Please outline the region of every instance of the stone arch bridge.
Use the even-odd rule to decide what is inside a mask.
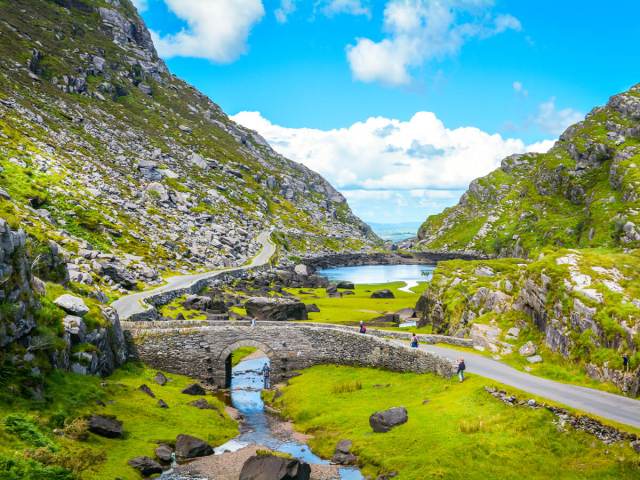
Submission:
[[[249,346],[256,347],[270,358],[272,377],[275,382],[291,377],[295,371],[319,364],[335,364],[374,367],[398,371],[425,373],[429,372],[449,377],[455,372],[452,362],[437,355],[411,348],[400,342],[389,339],[360,334],[352,330],[329,325],[286,322],[259,322],[254,327],[248,322],[211,321],[203,323],[184,321],[163,321],[159,322],[123,322],[129,340],[130,354],[151,366],[168,372],[187,375],[222,388],[230,386],[231,370],[231,355],[238,347]]]

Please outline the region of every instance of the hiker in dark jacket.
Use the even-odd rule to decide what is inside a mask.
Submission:
[[[367,330],[365,325],[363,321],[360,321],[359,333],[364,334],[365,334]]]
[[[623,370],[626,372],[628,372],[630,368],[630,361],[628,353],[624,353],[622,358],[623,360]]]
[[[463,358],[461,357],[458,362],[457,372],[460,382],[464,382],[464,372],[466,368],[466,366]]]
[[[271,373],[270,367],[268,363],[265,363],[262,370],[263,375],[264,379],[264,389],[269,389],[270,387],[270,371]]]

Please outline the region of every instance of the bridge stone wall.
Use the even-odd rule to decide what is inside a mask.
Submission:
[[[228,379],[224,361],[237,347],[252,346],[261,350],[270,358],[272,377],[276,382],[293,376],[295,371],[319,364],[333,364],[363,366],[421,373],[432,372],[449,378],[454,372],[454,365],[449,361],[436,355],[410,348],[398,342],[346,330],[296,324],[269,324],[259,322],[256,326],[220,322],[214,325],[172,328],[156,321],[151,325],[146,322],[140,327],[127,325],[127,333],[130,339],[130,353],[150,366],[170,372],[191,376],[222,388],[226,386]]]

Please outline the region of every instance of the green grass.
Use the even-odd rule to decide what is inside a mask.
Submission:
[[[628,445],[605,446],[593,437],[581,432],[560,433],[552,422],[554,417],[548,411],[509,407],[489,396],[482,388],[488,381],[471,375],[463,384],[431,375],[405,374],[351,367],[319,366],[304,371],[301,376],[292,379],[274,405],[294,421],[298,429],[314,435],[309,445],[320,455],[330,458],[338,440],[351,439],[366,476],[397,471],[399,480],[449,479],[482,480],[490,479],[539,480],[635,479],[640,477],[640,460]],[[409,422],[384,434],[373,433],[368,423],[370,413],[395,406],[405,406],[409,414]],[[360,382],[360,389],[342,389],[341,385]]]
[[[206,320],[207,316],[203,311],[187,309],[182,305],[186,298],[186,294],[161,307],[160,314],[163,317],[171,319],[176,319],[181,313],[186,320]]]
[[[257,351],[257,348],[251,347],[240,347],[232,353],[232,367],[234,367],[238,364],[245,358],[253,353]]]
[[[386,284],[368,284],[356,285],[353,295],[346,295],[342,297],[332,298],[328,296],[325,289],[287,289],[288,292],[293,294],[307,304],[315,304],[319,307],[320,312],[309,314],[309,321],[349,325],[355,325],[362,321],[368,321],[387,313],[396,312],[404,308],[413,308],[425,286],[424,282],[412,289],[414,293],[408,293],[397,289],[405,286],[405,282],[395,282]],[[372,292],[381,289],[388,289],[393,291],[395,299],[374,299],[370,298]],[[307,295],[299,292],[308,292]]]
[[[11,468],[17,472],[13,477],[3,477],[0,473],[0,478],[67,479],[64,472],[57,476],[52,473],[33,474],[28,472],[64,467],[84,480],[139,480],[139,474],[127,465],[127,460],[140,455],[153,456],[158,442],[174,442],[177,435],[183,433],[204,439],[214,446],[220,445],[237,434],[237,425],[224,412],[224,405],[211,395],[206,399],[217,407],[213,410],[201,410],[188,405],[195,397],[179,393],[194,380],[178,375],[167,375],[170,380],[163,388],[153,381],[156,371],[134,364],[128,364],[106,379],[87,377],[57,372],[49,377],[45,402],[26,401],[6,392],[0,397],[0,416],[2,423],[0,430],[0,466],[5,462],[13,462]],[[79,418],[92,413],[114,415],[123,422],[125,434],[124,439],[108,439],[91,434],[86,441],[73,440],[67,436],[53,435],[53,428],[72,429],[68,426]],[[138,387],[143,383],[148,385],[156,395],[155,399],[139,391]],[[169,405],[169,409],[162,409],[156,405],[159,398]],[[40,461],[33,465],[26,461],[26,456]]]

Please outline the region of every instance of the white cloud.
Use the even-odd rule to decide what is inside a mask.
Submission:
[[[186,22],[187,27],[176,33],[163,36],[156,32],[152,32],[153,39],[160,55],[165,58],[178,57],[190,57],[203,58],[222,63],[230,62],[234,60],[246,51],[246,42],[253,25],[260,21],[264,14],[263,0],[164,0],[168,8],[178,17]]]
[[[532,120],[540,129],[546,133],[558,136],[569,126],[584,119],[584,114],[570,108],[558,110],[556,106],[556,99],[554,97],[549,100],[540,104],[538,108],[538,113]]]
[[[373,117],[343,129],[324,130],[305,128],[287,128],[273,124],[258,112],[242,112],[232,117],[239,123],[260,133],[282,155],[302,163],[321,174],[345,193],[351,190],[390,191],[442,191],[446,193],[432,193],[429,199],[433,200],[436,195],[447,195],[446,191],[465,189],[471,180],[487,174],[499,166],[501,159],[511,154],[534,150],[539,151],[549,148],[552,143],[542,142],[529,146],[519,139],[506,139],[497,134],[489,134],[472,126],[448,130],[432,112],[417,112],[408,122],[380,117]]]
[[[143,12],[147,10],[148,6],[148,0],[132,0],[132,2],[136,8],[139,12]]]
[[[328,17],[332,17],[339,14],[360,15],[371,17],[371,11],[369,7],[364,5],[361,0],[318,0],[314,6],[314,11],[318,10],[326,16]]]
[[[513,89],[515,92],[524,96],[527,97],[529,94],[528,90],[524,88],[523,84],[519,81],[514,81],[512,85]]]
[[[296,0],[281,0],[279,8],[274,11],[274,16],[275,14],[276,20],[280,23],[286,23],[289,15],[293,13],[296,9]]]
[[[493,16],[490,11],[494,0],[389,0],[385,7],[383,28],[387,33],[387,37],[378,42],[365,38],[357,39],[356,44],[347,46],[347,57],[353,74],[356,79],[366,82],[378,81],[385,84],[398,85],[409,83],[411,79],[411,70],[433,60],[456,54],[470,38],[487,38],[508,30],[521,30],[521,25],[517,18],[510,15],[501,15]]]

